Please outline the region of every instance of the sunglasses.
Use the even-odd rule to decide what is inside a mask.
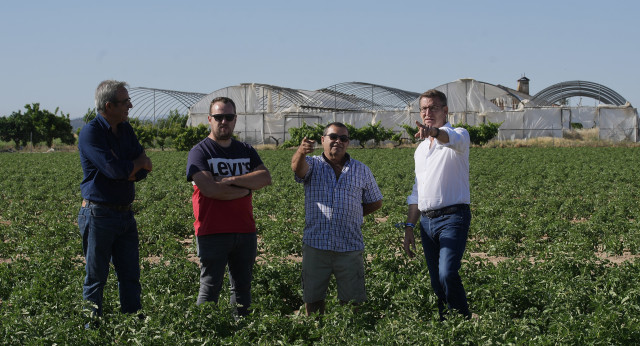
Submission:
[[[334,141],[338,139],[342,142],[347,142],[349,141],[349,137],[346,135],[341,135],[333,134],[334,133],[327,135],[324,136],[331,138],[329,139]]]
[[[224,119],[229,122],[233,121],[235,119],[236,115],[237,114],[218,114],[214,115],[209,115],[215,119],[215,121],[220,122]]]

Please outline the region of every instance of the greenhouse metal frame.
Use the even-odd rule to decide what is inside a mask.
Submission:
[[[252,144],[277,144],[289,139],[288,129],[306,125],[323,124],[338,121],[360,127],[380,122],[382,126],[400,132],[403,124],[413,125],[420,120],[419,107],[419,93],[380,85],[360,82],[346,82],[311,91],[258,83],[245,83],[219,89],[209,94],[146,88],[131,88],[130,93],[134,106],[130,117],[154,122],[167,116],[173,110],[189,115],[188,125],[208,124],[207,120],[211,100],[219,96],[230,97],[236,103],[238,118],[235,130],[237,137]],[[579,123],[586,128],[598,127],[600,139],[614,141],[638,141],[638,112],[621,96],[610,88],[589,81],[570,81],[555,84],[532,96],[510,88],[466,78],[435,87],[448,96],[449,122],[453,124],[465,123],[473,126],[489,122],[501,124],[498,135],[499,140],[525,139],[539,137],[562,137],[564,132],[572,129],[572,124]],[[597,100],[600,104],[594,107],[570,107],[562,104],[568,97],[584,96]]]

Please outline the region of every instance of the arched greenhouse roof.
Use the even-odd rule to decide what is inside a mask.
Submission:
[[[507,88],[469,78],[465,78],[443,84],[434,88],[444,93],[447,97],[448,109],[450,113],[482,113],[501,110],[496,103],[511,103],[514,99],[520,103],[520,96]],[[416,97],[412,102],[412,109],[418,112],[419,106],[419,99]]]
[[[532,101],[539,105],[547,106],[551,106],[565,99],[572,97],[582,96],[591,98],[605,104],[609,104],[618,106],[622,106],[626,104],[627,100],[615,91],[603,85],[593,82],[576,80],[563,82],[552,85],[544,89],[533,96]]]
[[[312,91],[258,83],[245,83],[220,89],[210,93],[188,92],[141,87],[131,88],[129,92],[134,106],[130,113],[131,118],[154,121],[164,118],[174,109],[180,114],[208,114],[210,101],[217,96],[226,96],[234,99],[239,114],[247,114],[268,113],[272,114],[289,113],[355,112],[374,113],[382,111],[418,111],[419,93],[375,84],[360,82],[343,82]],[[449,112],[454,113],[478,113],[514,109],[523,101],[532,106],[543,106],[553,104],[567,97],[582,96],[593,98],[607,104],[622,105],[626,103],[625,99],[614,91],[600,84],[583,81],[571,81],[559,83],[548,87],[532,97],[501,85],[497,85],[466,78],[441,85],[435,88],[444,92],[449,97]]]
[[[153,121],[167,117],[172,110],[177,110],[179,114],[186,115],[190,107],[205,96],[205,93],[187,92],[141,87],[133,87],[129,89],[129,94],[133,107],[130,111],[130,117],[144,121],[148,120]]]
[[[323,100],[324,103],[329,104],[333,102],[337,105],[337,100],[340,99],[350,102],[356,110],[377,111],[405,109],[421,94],[418,93],[380,85],[358,82],[344,82],[318,90],[316,97]]]
[[[219,89],[204,97],[190,108],[190,114],[201,114],[208,113],[211,100],[220,96],[230,97],[236,104],[237,112],[241,114],[262,113],[327,112],[325,111],[346,112],[359,111],[372,112],[386,110],[406,109],[419,94],[399,89],[361,82],[346,82],[313,91],[289,88],[259,83],[246,83]]]

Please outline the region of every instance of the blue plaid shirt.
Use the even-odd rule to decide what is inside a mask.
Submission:
[[[372,173],[366,165],[348,156],[338,180],[332,167],[323,156],[304,157],[309,165],[309,169],[303,180],[294,175],[297,182],[304,183],[305,195],[305,218],[306,222],[304,231],[303,242],[307,245],[317,249],[341,252],[364,250],[364,244],[361,229],[363,221],[363,209],[362,205],[377,202],[383,198]]]

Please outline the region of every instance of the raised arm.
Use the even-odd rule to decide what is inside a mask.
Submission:
[[[441,143],[445,144],[449,142],[449,136],[447,132],[438,128],[434,126],[427,126],[417,121],[416,122],[419,131],[414,136],[419,139],[424,139],[430,137],[437,139]]]
[[[292,158],[291,167],[296,176],[301,179],[305,177],[309,169],[309,166],[305,158],[306,156],[314,151],[315,141],[307,139],[307,137],[304,137],[300,145],[294,154]]]

